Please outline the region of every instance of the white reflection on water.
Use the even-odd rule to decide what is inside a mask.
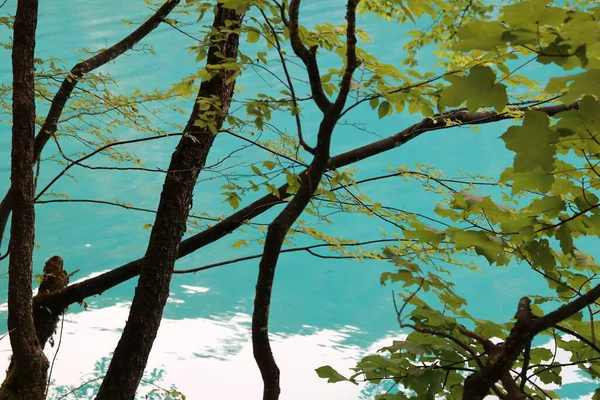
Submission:
[[[204,293],[209,292],[210,288],[204,287],[195,286],[185,285],[180,285],[181,288],[185,289],[185,292],[183,293],[189,294],[200,293]]]
[[[262,387],[260,374],[254,362],[250,338],[250,315],[240,313],[214,319],[199,319],[163,320],[148,363],[147,372],[164,370],[155,383],[166,388],[173,385],[190,399],[207,398],[260,398]],[[308,397],[332,399],[357,399],[360,395],[360,387],[348,383],[330,384],[316,375],[314,368],[327,364],[345,372],[368,350],[343,343],[356,328],[349,327],[340,331],[310,329],[311,334],[300,334],[272,335],[273,350],[281,370],[282,399],[304,399]],[[77,387],[93,378],[96,363],[109,355],[116,345],[127,317],[129,304],[124,303],[110,307],[67,314],[64,321],[62,342],[53,368],[52,379],[55,386]],[[10,344],[7,339],[0,342],[0,371],[7,370]],[[56,350],[56,346],[46,350],[51,361]],[[93,394],[77,392],[80,399],[88,398]],[[152,388],[147,386],[140,393],[140,399]]]
[[[243,312],[209,319],[163,319],[146,370],[145,379],[165,388],[175,387],[190,399],[209,398],[221,399],[240,398],[261,398],[262,384],[261,377],[253,359],[250,332],[251,317]],[[360,399],[373,398],[374,392],[367,393],[364,386],[358,386],[348,383],[329,384],[313,371],[320,366],[329,364],[345,375],[358,359],[390,344],[393,339],[402,340],[402,335],[384,337],[366,348],[345,343],[350,336],[359,333],[358,328],[348,326],[339,330],[321,329],[305,326],[300,334],[272,334],[272,347],[281,371],[282,400],[307,399]],[[64,321],[62,339],[52,372],[53,388],[51,398],[58,398],[67,391],[95,379],[87,388],[77,392],[77,397],[69,396],[64,399],[91,399],[108,364],[108,357],[116,345],[128,315],[129,303],[121,303],[114,306],[67,314]],[[563,384],[593,382],[572,367],[565,367],[562,372]],[[6,338],[0,342],[0,371],[6,371],[10,354],[10,341]],[[138,398],[142,399],[155,387],[146,382],[139,391]],[[556,361],[567,361],[570,354],[559,349]],[[557,385],[537,382],[543,389],[558,389]],[[50,361],[54,357],[57,346],[46,351]],[[578,400],[590,399],[592,394],[578,397]],[[549,342],[542,347],[553,348]],[[60,341],[57,333],[54,341]],[[5,309],[5,303],[0,308]]]

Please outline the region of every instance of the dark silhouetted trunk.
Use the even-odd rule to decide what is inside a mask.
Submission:
[[[187,217],[192,204],[193,191],[200,171],[204,164],[215,137],[210,128],[198,122],[213,124],[213,128],[220,129],[228,111],[234,88],[236,70],[220,69],[217,75],[202,84],[185,131],[172,157],[161,195],[159,206],[146,253],[141,263],[140,276],[126,326],[115,351],[107,373],[97,396],[97,400],[132,400],[143,374],[162,317],[163,309],[168,298],[170,281],[181,239],[185,230]],[[213,44],[208,53],[207,65],[215,65],[237,59],[239,40],[239,33],[228,33],[241,25],[243,16],[218,5],[213,26]],[[210,109],[201,107],[201,101],[210,101]]]
[[[38,0],[19,0],[15,17],[12,59],[13,81],[13,117],[11,167],[12,198],[14,203],[11,227],[8,297],[8,327],[13,356],[12,360],[13,366],[11,373],[7,376],[0,389],[0,399],[5,400],[21,399],[26,400],[40,400],[44,398],[48,365],[48,361],[43,352],[36,335],[32,310],[32,256],[34,245],[35,217],[34,210],[34,176],[33,171],[35,120],[34,74],[34,54],[38,7]]]

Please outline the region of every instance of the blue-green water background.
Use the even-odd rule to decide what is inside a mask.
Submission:
[[[322,359],[311,358],[312,351],[297,346],[332,347],[341,353],[350,348],[354,357],[381,339],[399,334],[389,288],[378,285],[380,273],[391,268],[391,264],[318,259],[302,252],[280,257],[271,311],[271,330],[285,343],[287,338],[315,337],[320,332],[340,332],[344,335],[326,343],[285,346],[296,357],[309,357],[301,363],[308,376],[316,376],[312,370],[323,364]],[[39,273],[45,259],[57,253],[64,258],[67,270],[80,269],[76,279],[120,265],[143,255],[149,232],[141,227],[152,222],[152,215],[102,205],[61,203],[37,206],[35,265]],[[173,328],[167,342],[191,341],[201,344],[208,334],[206,326],[226,326],[237,331],[226,341],[192,355],[209,366],[212,357],[223,362],[223,375],[237,352],[247,349],[247,316],[251,311],[258,260],[234,264],[193,275],[173,277],[171,300],[163,313]],[[123,25],[121,19],[139,21],[151,12],[142,1],[57,1],[41,2],[36,55],[41,58],[56,57],[72,66],[83,55],[74,51],[83,48],[95,50],[115,43],[134,28]],[[431,132],[399,148],[356,165],[362,178],[382,173],[389,166],[430,164],[451,175],[461,171],[496,176],[513,160],[498,138],[509,122],[482,127],[479,134],[467,127]],[[144,40],[155,48],[156,56],[133,51],[102,69],[115,76],[123,93],[138,88],[168,88],[201,67],[185,49],[195,42],[163,24]],[[485,272],[485,280],[478,273],[459,270],[452,272],[460,293],[469,301],[472,315],[504,322],[511,318],[519,298],[525,294],[542,294],[546,285],[524,267],[489,268],[481,258],[478,263]],[[138,172],[71,170],[78,181],[62,178],[53,189],[76,198],[128,201],[139,207],[156,208],[164,175]],[[358,23],[374,40],[364,45],[382,61],[399,66],[410,27],[364,15]],[[395,180],[366,187],[371,198],[384,204],[430,214],[435,202],[432,194],[424,192],[419,185]],[[258,252],[257,246],[232,249],[231,244],[240,239],[257,238],[257,232],[233,234],[177,262],[176,267],[182,270]],[[97,314],[96,324],[87,320],[93,331],[111,330],[100,323],[103,309],[114,310],[114,305],[130,301],[136,281],[132,280],[90,300],[88,312],[74,305],[67,319],[74,322],[81,321],[80,313]],[[201,378],[211,372],[187,371],[198,381],[195,389],[182,390],[193,400],[218,390],[218,398],[230,398],[245,384],[239,370],[259,386],[259,378],[250,357],[227,381],[231,387],[208,388],[217,381]],[[382,229],[391,230],[382,221],[362,216],[338,218],[334,215],[335,226],[318,225],[326,232],[359,240],[379,239]],[[379,120],[366,103],[350,115],[350,122],[365,124],[371,132],[386,137],[421,119],[406,113]],[[223,181],[213,180],[199,183],[194,196],[194,210],[226,214],[232,212],[219,193]],[[306,1],[301,13],[306,25],[327,21],[343,23],[344,12],[343,1]],[[166,168],[177,138],[138,144],[134,150],[148,167]],[[341,126],[335,132],[332,155],[379,139],[375,135]],[[87,357],[85,351],[70,357],[59,352],[55,368],[61,384],[76,384],[86,372],[65,361]],[[10,159],[10,125],[4,121],[0,127],[0,189],[3,193],[9,183]],[[265,80],[276,85],[271,76],[248,70],[237,82],[249,97],[265,88]],[[219,135],[207,164],[220,160],[241,143],[234,138]],[[109,350],[114,344],[92,343],[76,331],[63,337],[67,349],[69,341],[77,344],[73,349],[96,347]],[[0,51],[0,84],[11,84],[10,51]],[[181,370],[172,363],[162,363],[163,375],[153,377],[169,386],[179,379],[169,371]],[[61,169],[54,163],[43,163],[39,182],[42,187]],[[339,393],[334,386],[325,398],[358,398],[358,391],[345,392],[340,384]],[[433,67],[436,60],[429,50],[419,55],[422,71]],[[572,397],[589,392],[588,386],[573,384],[562,393]],[[306,133],[315,127],[317,113],[306,110],[303,115]],[[273,121],[282,129],[293,129],[293,119],[278,114]],[[519,71],[544,79],[534,62]],[[286,367],[283,371],[283,398],[301,398],[286,390]],[[320,60],[323,66],[336,66],[340,59],[330,57]],[[10,0],[0,12],[13,14],[16,1]],[[249,150],[242,157],[265,158],[259,150]],[[141,137],[134,130],[124,130],[119,138]],[[120,307],[116,326],[123,326],[126,314]],[[187,115],[167,115],[173,120],[184,124]],[[163,347],[152,353],[160,366]],[[257,218],[258,222],[269,222],[272,212]],[[301,383],[309,388],[321,382],[316,379]],[[50,142],[43,156],[57,151]],[[6,281],[0,288],[2,298],[6,297]],[[208,325],[195,327],[192,321],[205,321]],[[8,41],[8,31],[2,30],[3,41]],[[100,159],[95,165],[106,165],[108,161]],[[276,357],[285,359],[287,354],[276,353]],[[73,145],[71,151],[83,151]],[[111,337],[118,338],[118,328]]]

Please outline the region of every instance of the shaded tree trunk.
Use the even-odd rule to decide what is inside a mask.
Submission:
[[[34,307],[33,311],[36,334],[41,347],[45,348],[46,343],[50,340],[56,329],[59,319],[66,310],[66,307],[51,307],[35,306],[36,299],[47,294],[61,289],[67,286],[69,277],[64,269],[63,259],[58,256],[53,256],[45,263],[43,279],[39,287],[38,293],[34,298]]]
[[[13,352],[13,368],[0,388],[0,399],[5,400],[21,399],[25,400],[40,400],[44,398],[47,372],[49,364],[37,339],[32,310],[32,256],[34,245],[35,217],[34,208],[34,175],[33,171],[35,119],[34,74],[34,54],[38,7],[38,0],[19,0],[15,17],[12,59],[13,81],[13,117],[11,167],[12,198],[14,203],[11,230],[8,295],[8,326],[11,345]]]
[[[207,125],[202,126],[202,122],[213,124],[213,128],[220,129],[229,109],[235,83],[235,74],[239,71],[223,68],[211,79],[202,83],[193,110],[181,139],[172,157],[161,195],[159,206],[146,253],[141,263],[140,276],[126,326],[115,351],[107,373],[97,396],[97,400],[128,400],[133,399],[143,373],[162,318],[163,309],[168,297],[170,280],[179,249],[179,244],[185,230],[187,217],[192,204],[193,191],[200,171],[204,165],[215,136]],[[237,59],[239,40],[239,33],[229,33],[241,25],[243,16],[218,4],[215,16],[212,43],[207,56],[207,65],[216,65]],[[207,102],[211,105],[207,112],[203,106]],[[206,118],[213,111],[213,116]]]
[[[57,124],[63,109],[79,79],[92,70],[113,60],[131,48],[157,27],[179,2],[179,0],[169,0],[150,18],[131,34],[117,44],[78,64],[71,71],[71,77],[64,80],[52,103],[50,110],[43,126],[35,139],[34,53],[38,3],[33,0],[19,0],[15,17],[13,49],[13,126],[11,186],[0,204],[0,241],[12,210],[13,214],[8,252],[3,257],[10,254],[9,269],[8,324],[13,355],[5,380],[0,388],[0,399],[44,399],[47,386],[48,361],[42,352],[45,344],[54,332],[58,320],[69,304],[41,304],[39,299],[65,287],[68,282],[60,257],[51,259],[58,263],[50,265],[59,269],[45,276],[38,295],[32,302],[32,256],[35,230],[34,201],[35,186],[33,168],[44,146],[57,129]],[[43,285],[50,285],[45,291]]]
[[[53,346],[53,343],[51,339],[56,330],[57,325],[60,318],[66,310],[67,307],[57,306],[59,307],[34,306],[33,311],[34,322],[37,338],[42,351],[49,340]],[[39,288],[38,294],[33,298],[35,305],[35,300],[40,297],[64,288],[68,283],[68,276],[64,269],[62,257],[56,256],[52,256],[46,263],[44,269],[44,276]],[[14,374],[15,364],[15,358],[12,358],[7,371],[7,376]]]

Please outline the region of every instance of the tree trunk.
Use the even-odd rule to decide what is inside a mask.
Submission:
[[[201,126],[203,122],[213,124],[213,128],[220,129],[228,111],[235,84],[235,75],[238,71],[221,68],[216,76],[202,84],[190,118],[185,129],[185,133],[173,154],[163,188],[155,222],[144,259],[142,260],[140,276],[126,326],[115,351],[107,373],[97,396],[97,400],[132,400],[143,374],[162,317],[163,309],[168,298],[170,281],[178,251],[179,244],[185,230],[187,217],[192,204],[193,190],[200,171],[203,167],[215,136],[207,125]],[[213,26],[213,40],[207,58],[207,65],[215,65],[237,59],[239,40],[239,34],[230,32],[241,25],[242,15],[218,5]],[[208,111],[202,111],[200,103],[209,101],[211,105]],[[215,114],[206,120],[211,111]]]
[[[34,302],[33,315],[37,338],[42,351],[48,341],[53,345],[53,343],[51,339],[56,330],[57,325],[60,318],[66,310],[67,307],[60,306],[56,307],[36,306]],[[68,276],[63,267],[63,261],[61,257],[57,256],[52,256],[46,263],[44,269],[44,276],[39,288],[38,295],[34,296],[34,301],[40,297],[64,288],[68,283]],[[15,364],[15,360],[13,357],[7,370],[7,376],[14,374]]]
[[[38,341],[34,324],[32,309],[32,256],[34,245],[35,218],[34,209],[34,176],[33,171],[35,115],[34,78],[34,54],[38,4],[37,0],[19,0],[15,17],[12,59],[13,81],[13,118],[11,168],[12,198],[14,203],[11,230],[8,296],[8,327],[13,356],[14,367],[0,388],[0,400],[11,400],[15,399],[38,400],[44,399],[47,372],[49,364]]]

